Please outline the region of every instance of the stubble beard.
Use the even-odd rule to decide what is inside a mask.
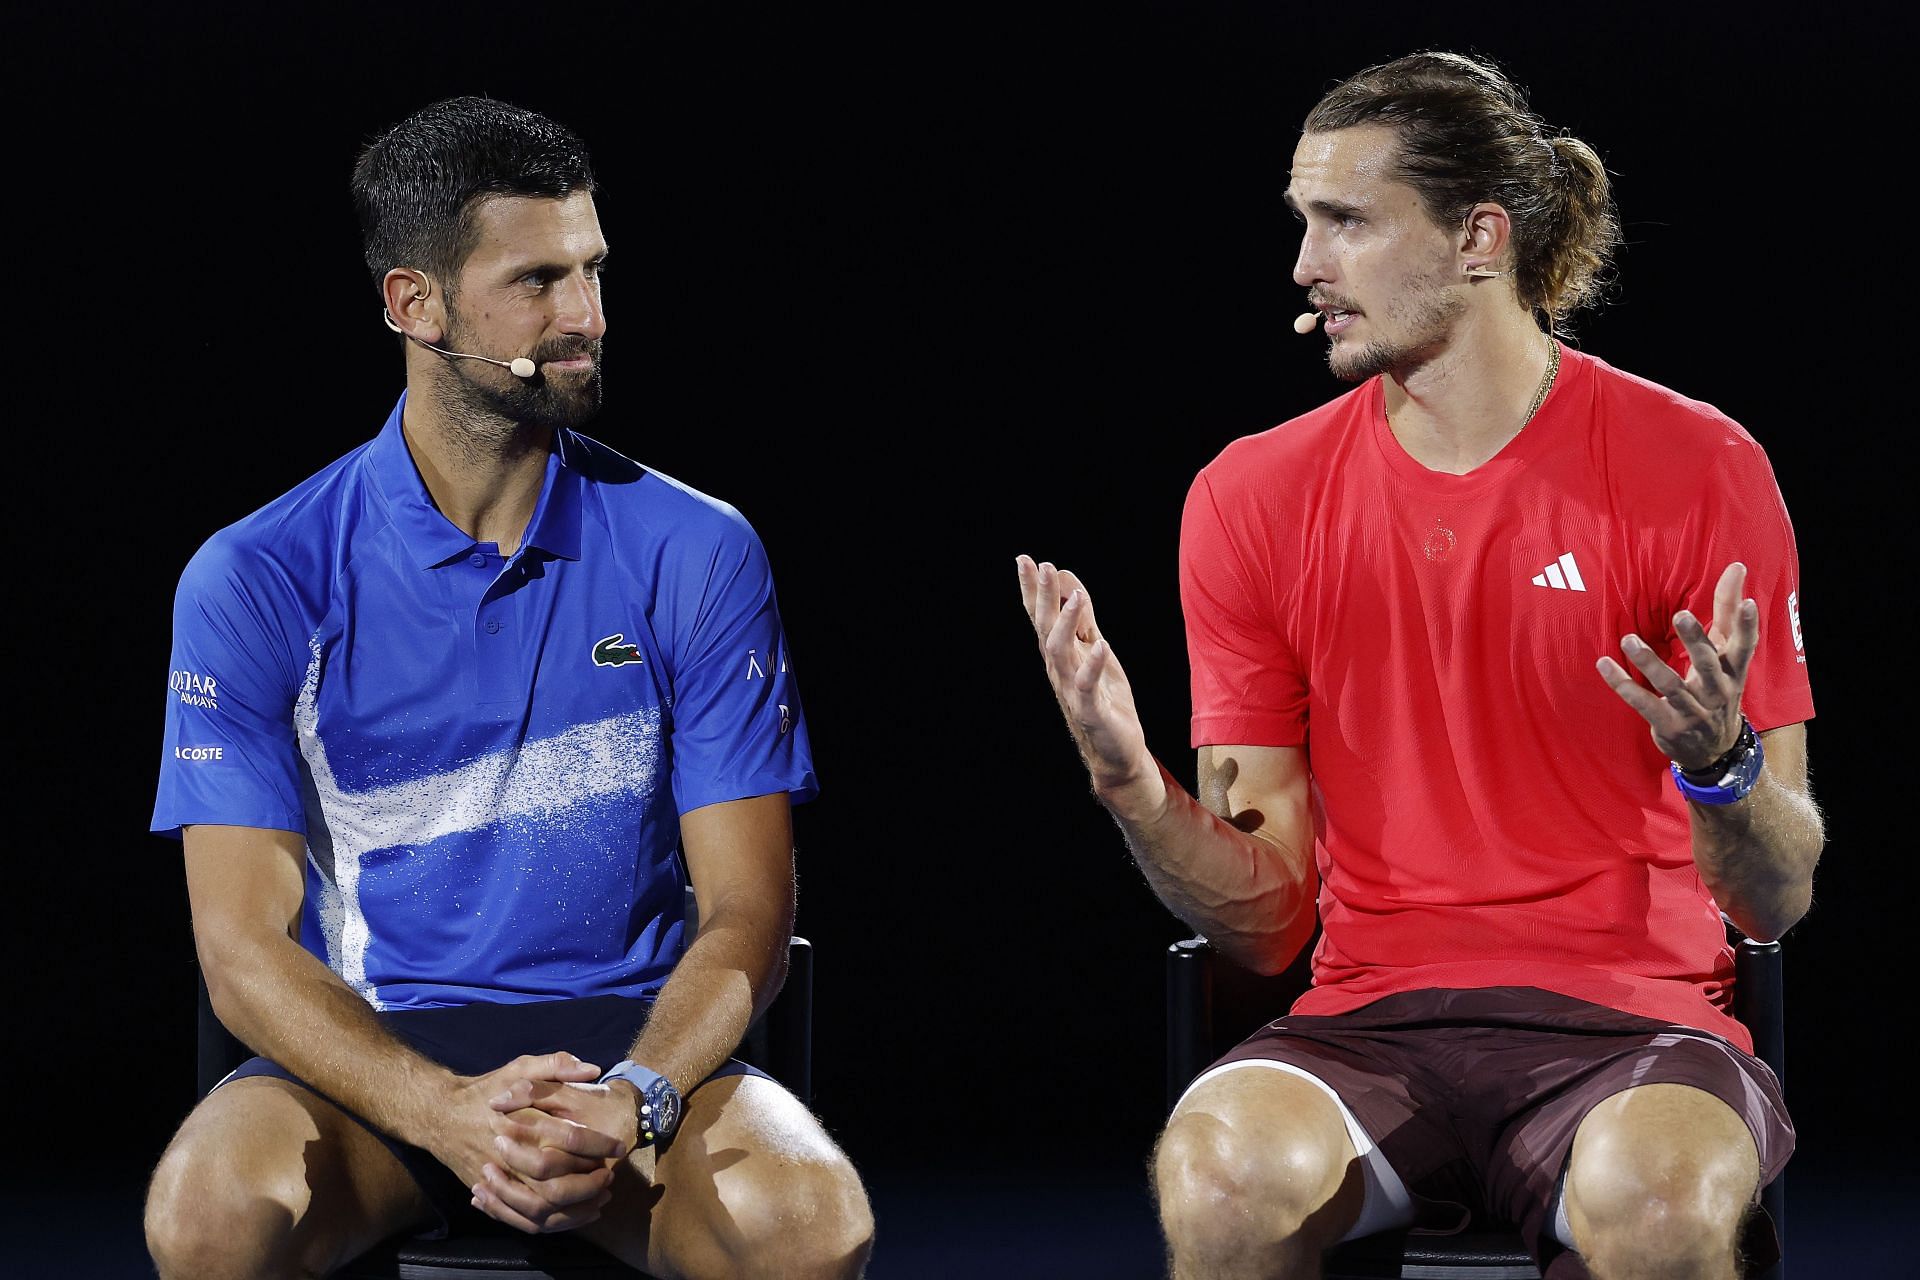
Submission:
[[[553,380],[537,370],[532,378],[521,379],[501,368],[468,361],[445,360],[445,378],[437,380],[436,394],[449,421],[459,422],[472,447],[492,454],[512,449],[516,443],[544,442],[555,430],[580,428],[600,411],[603,395],[602,340],[580,338],[546,343],[527,354],[537,366],[582,355],[592,357],[593,367],[585,376],[565,375]],[[473,351],[466,328],[452,300],[448,298],[446,348],[456,351]]]
[[[1343,381],[1358,382],[1386,373],[1403,379],[1443,351],[1453,335],[1456,320],[1465,311],[1465,301],[1452,289],[1422,280],[1409,280],[1383,309],[1383,317],[1408,337],[1396,342],[1374,337],[1356,350],[1337,342],[1329,343],[1327,358],[1330,372]]]

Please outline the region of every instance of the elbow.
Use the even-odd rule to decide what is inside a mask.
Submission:
[[[1802,884],[1787,891],[1774,901],[1762,907],[1727,913],[1735,927],[1747,938],[1764,943],[1778,941],[1808,913],[1812,904],[1811,884]]]
[[[1237,965],[1261,977],[1274,977],[1284,972],[1297,960],[1307,936],[1297,936],[1292,930],[1282,930],[1258,936],[1234,938],[1231,943],[1216,939],[1217,948]]]

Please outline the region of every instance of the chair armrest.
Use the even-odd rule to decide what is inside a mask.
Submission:
[[[1166,1107],[1169,1114],[1191,1081],[1213,1061],[1213,949],[1204,937],[1193,937],[1169,945],[1166,957],[1167,1009]]]
[[[1772,1069],[1785,1089],[1784,997],[1784,967],[1782,945],[1778,941],[1764,942],[1743,938],[1736,943],[1736,971],[1733,1006],[1734,1016],[1747,1027],[1754,1039],[1755,1055]]]

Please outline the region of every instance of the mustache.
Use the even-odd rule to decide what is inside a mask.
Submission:
[[[601,361],[603,339],[558,339],[538,347],[528,356],[537,364],[549,361],[564,361],[588,355],[598,367]]]
[[[1308,294],[1308,304],[1315,309],[1330,309],[1358,313],[1359,309],[1351,304],[1348,300],[1315,290]]]

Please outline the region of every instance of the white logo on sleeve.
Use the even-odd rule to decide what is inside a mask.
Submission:
[[[1796,592],[1790,592],[1787,598],[1787,606],[1794,646],[1797,654],[1804,651],[1803,636]]]
[[[175,746],[174,751],[174,758],[185,761],[217,761],[223,759],[223,746]]]
[[[756,649],[749,649],[745,678],[750,680],[766,678],[770,668],[782,674],[789,670],[788,658],[783,650],[776,653],[772,650],[763,658]]]
[[[175,670],[170,673],[169,688],[178,695],[182,704],[218,711],[216,682],[215,678],[188,671]]]
[[[1583,592],[1587,590],[1572,553],[1561,554],[1557,561],[1548,564],[1540,574],[1535,575],[1530,579],[1533,585],[1551,589]]]

